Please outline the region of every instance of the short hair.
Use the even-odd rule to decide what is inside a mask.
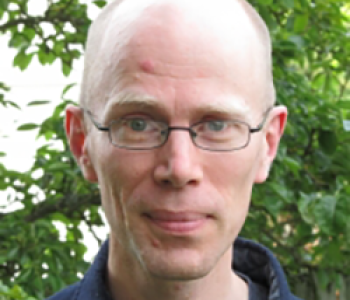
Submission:
[[[104,82],[108,76],[106,69],[111,66],[111,58],[105,55],[112,55],[106,51],[102,51],[110,31],[118,31],[120,38],[112,44],[115,49],[121,49],[126,45],[131,35],[129,30],[133,21],[140,17],[145,9],[155,4],[168,1],[173,3],[175,0],[149,0],[135,1],[135,10],[124,14],[124,3],[134,0],[115,0],[107,5],[92,24],[89,30],[86,47],[83,79],[81,87],[80,100],[80,105],[83,107],[91,103],[92,100],[101,97],[101,90],[107,89],[108,85]],[[274,104],[276,98],[272,72],[272,53],[271,40],[268,28],[263,20],[254,8],[246,0],[232,0],[237,2],[243,10],[254,28],[259,43],[263,46],[265,59],[262,63],[266,64],[266,95],[262,97],[267,100],[265,104],[267,107]],[[117,21],[118,28],[114,25]]]

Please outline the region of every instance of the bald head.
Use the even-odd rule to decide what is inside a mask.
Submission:
[[[222,49],[222,54],[230,55],[230,51],[240,48],[241,51],[235,51],[235,56],[231,60],[242,61],[243,57],[249,56],[249,62],[246,58],[246,78],[250,78],[252,85],[257,84],[252,80],[257,79],[264,87],[261,93],[261,102],[264,102],[263,106],[269,106],[275,102],[275,94],[272,77],[271,56],[271,43],[269,33],[264,22],[254,9],[245,0],[223,0],[209,1],[195,0],[191,1],[185,0],[116,0],[105,7],[99,16],[93,23],[89,32],[85,57],[85,68],[80,100],[82,106],[93,105],[97,101],[104,101],[119,88],[118,83],[120,79],[115,72],[115,68],[121,68],[123,61],[128,54],[127,46],[131,43],[143,43],[143,36],[151,36],[146,28],[167,27],[177,30],[169,32],[163,30],[158,33],[163,35],[164,43],[170,43],[170,38],[176,45],[181,38],[186,46],[199,36],[207,36],[206,40],[202,40],[197,43],[199,48],[207,44],[215,44]],[[195,51],[194,47],[189,51]],[[135,38],[137,35],[142,38]]]

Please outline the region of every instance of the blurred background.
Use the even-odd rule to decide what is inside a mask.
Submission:
[[[0,0],[0,299],[42,299],[79,279],[84,274],[107,235],[108,230],[101,211],[98,186],[85,183],[69,151],[63,128],[64,107],[77,102],[82,71],[85,40],[90,23],[108,1],[76,0]],[[350,299],[350,46],[350,2],[335,0],[250,0],[251,4],[257,9],[268,25],[273,41],[274,77],[279,102],[289,108],[288,126],[268,182],[255,187],[249,216],[241,235],[262,243],[273,250],[285,269],[293,292],[306,299],[315,300]]]

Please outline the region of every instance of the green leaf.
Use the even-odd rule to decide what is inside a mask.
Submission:
[[[2,82],[0,82],[0,89],[6,91],[10,91],[10,88]]]
[[[29,40],[29,42],[33,40],[36,34],[36,32],[33,28],[27,27],[26,26],[22,32],[22,33],[26,38],[28,42]]]
[[[51,52],[47,53],[46,62],[51,65],[56,59],[56,57],[54,53],[50,51]]]
[[[9,3],[9,0],[1,0],[0,3],[0,9],[5,10],[6,10]]]
[[[74,83],[70,83],[72,84],[68,84],[67,87],[66,85],[62,92],[61,97],[61,99],[64,99],[65,96],[68,91],[72,88],[78,84]]]
[[[46,52],[42,50],[39,50],[37,53],[38,59],[41,64],[44,65],[47,63],[46,56],[47,58]]]
[[[56,41],[53,47],[53,49],[56,54],[60,54],[63,50],[65,46],[64,42],[62,41]]]
[[[312,215],[310,212],[310,205],[312,202],[314,198],[312,194],[310,195],[309,195],[302,192],[300,194],[300,198],[298,202],[298,209],[300,213],[300,215],[305,223],[309,224],[313,224],[314,222]]]
[[[94,4],[100,8],[104,7],[105,6],[107,2],[105,1],[101,1],[103,0],[99,1],[93,1]]]
[[[283,4],[288,8],[292,8],[290,9],[294,8],[294,0],[282,0]]]
[[[20,51],[15,57],[13,63],[14,66],[18,66],[21,70],[22,71],[26,69],[30,63],[32,59],[34,54],[27,54],[23,51]]]
[[[350,101],[342,100],[344,101],[338,101],[336,104],[337,107],[341,109],[345,109],[350,110]]]
[[[0,265],[1,265],[6,262],[8,258],[7,257],[7,256],[0,255]],[[0,291],[1,293],[1,289]]]
[[[283,162],[293,173],[295,176],[299,177],[299,171],[302,167],[300,163],[296,160],[290,157],[284,157]]]
[[[5,157],[6,155],[6,153],[4,152],[0,152],[0,157]]]
[[[36,101],[32,101],[27,104],[27,106],[32,106],[43,105],[51,103],[51,101],[47,100],[34,100]]]
[[[293,35],[289,37],[288,40],[295,44],[299,49],[303,48],[305,44],[304,39],[299,35]]]
[[[318,270],[318,272],[316,274],[317,282],[317,286],[319,286],[323,289],[321,290],[326,290],[328,285],[330,281],[327,271],[323,270]]]
[[[53,172],[54,171],[62,171],[68,169],[69,165],[66,163],[61,163],[57,162],[59,163],[54,163],[47,166],[45,166],[45,170]]]
[[[51,51],[41,50],[40,49],[37,53],[37,54],[39,61],[42,65],[51,64],[55,61],[56,57]]]
[[[333,225],[336,206],[337,204],[337,200],[335,196],[327,195],[326,196],[322,196],[321,199],[317,199],[314,206],[313,211],[314,217],[316,222],[322,230],[326,232],[326,234],[332,234]]]
[[[305,15],[298,15],[295,17],[294,24],[294,31],[297,32],[303,32],[306,28],[308,24],[308,20],[309,18],[307,14],[303,14]]]
[[[11,106],[18,109],[21,109],[18,104],[12,101],[5,101],[6,105],[10,105]]]
[[[271,182],[270,181],[269,186],[279,197],[285,201],[289,201],[289,197],[288,192],[285,187],[274,182]]]
[[[9,47],[21,49],[26,48],[29,46],[29,42],[27,38],[25,36],[20,33],[16,32],[12,37],[9,42]]]
[[[71,71],[71,67],[65,63],[62,63],[62,71],[65,76],[68,76],[69,75]]]
[[[259,4],[260,4],[264,6],[271,5],[273,2],[273,0],[258,0]]]
[[[318,140],[321,148],[325,153],[330,155],[334,153],[336,151],[338,142],[337,137],[337,136],[334,131],[321,130],[319,134]]]
[[[12,249],[8,252],[7,257],[10,261],[11,260],[18,258],[19,248],[17,245],[16,247]]]
[[[40,127],[40,125],[32,123],[26,123],[28,124],[24,124],[18,127],[17,130],[20,131],[26,131],[36,129]]]
[[[33,270],[31,269],[27,269],[29,270],[25,270],[20,276],[19,280],[22,282],[24,282],[28,280],[30,276],[31,274],[32,276]]]

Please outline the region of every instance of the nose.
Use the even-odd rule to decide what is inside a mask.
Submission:
[[[201,157],[198,152],[202,151],[194,145],[188,131],[180,130],[175,130],[170,132],[167,142],[159,149],[157,160],[158,162],[154,171],[154,176],[155,180],[158,184],[171,186],[177,188],[182,188],[188,185],[198,185],[203,177],[203,172],[201,162]]]

